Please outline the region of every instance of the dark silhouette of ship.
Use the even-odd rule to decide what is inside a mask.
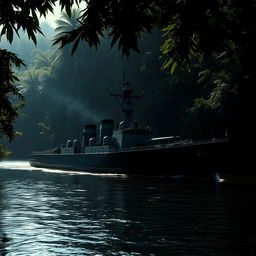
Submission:
[[[154,137],[152,130],[148,127],[141,127],[138,121],[133,118],[134,107],[136,102],[143,95],[135,95],[128,82],[124,82],[123,90],[119,93],[111,93],[111,96],[116,97],[119,101],[122,111],[122,120],[115,129],[114,121],[110,119],[102,120],[99,129],[99,135],[97,139],[97,128],[95,124],[88,124],[83,128],[81,141],[75,140],[68,140],[65,146],[59,147],[49,151],[39,152],[32,152],[30,160],[30,165],[36,167],[84,171],[96,173],[109,173],[122,174],[145,175],[178,175],[176,174],[206,176],[211,175],[221,162],[222,154],[227,144],[227,138],[221,138],[209,140],[194,141],[186,139],[184,140],[179,136]]]

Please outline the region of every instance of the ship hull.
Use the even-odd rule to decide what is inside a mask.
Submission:
[[[213,170],[220,168],[222,161],[223,152],[227,146],[227,142],[208,142],[206,143],[200,143],[178,146],[163,146],[148,148],[140,148],[132,150],[127,150],[108,152],[65,154],[43,153],[32,153],[30,161],[30,165],[36,167],[57,169],[83,171],[97,173],[112,173],[138,175],[175,175],[180,174],[192,176],[198,175],[201,176],[205,176],[212,175]]]

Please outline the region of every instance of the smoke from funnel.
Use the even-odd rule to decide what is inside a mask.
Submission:
[[[101,117],[97,115],[90,110],[88,108],[87,104],[83,101],[79,100],[73,96],[67,95],[61,93],[55,89],[50,87],[50,89],[48,86],[47,91],[47,95],[53,100],[54,104],[56,104],[60,106],[70,115],[79,114],[80,118],[84,120],[90,120],[94,122],[99,122],[100,119],[101,121]]]

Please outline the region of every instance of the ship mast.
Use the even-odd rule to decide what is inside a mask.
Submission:
[[[132,127],[133,119],[133,115],[135,104],[138,102],[136,101],[144,96],[140,95],[134,95],[132,90],[128,81],[124,81],[123,86],[121,93],[117,94],[112,93],[109,95],[113,96],[117,98],[122,111],[122,120],[120,124],[121,125],[122,123],[122,128],[130,128]]]

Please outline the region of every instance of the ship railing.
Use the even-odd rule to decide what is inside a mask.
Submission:
[[[124,152],[131,151],[156,149],[164,148],[177,147],[187,146],[194,145],[201,145],[205,144],[214,143],[226,142],[229,140],[226,138],[212,138],[214,139],[200,140],[196,140],[196,141],[188,139],[189,140],[181,140],[170,143],[164,144],[156,144],[152,145],[140,146],[124,148],[110,148],[108,152]]]
[[[229,142],[228,138],[212,138],[214,139],[200,140],[193,140],[189,139],[183,140],[179,140],[174,142],[168,143],[162,143],[150,145],[139,146],[122,148],[110,148],[109,147],[107,151],[98,151],[92,152],[90,153],[97,154],[112,152],[126,152],[142,150],[149,150],[154,149],[169,148],[176,147],[191,146],[202,145],[212,143],[210,144],[214,143]],[[33,152],[34,155],[41,154],[39,155],[55,154],[57,155],[61,153],[59,153],[50,151],[46,151],[44,152]],[[80,154],[78,153],[73,153],[76,154]]]
[[[32,154],[35,155],[41,155],[56,154],[57,155],[61,153],[59,153],[51,151],[33,151]]]
[[[182,145],[187,145],[191,144],[195,145],[202,144],[207,144],[211,143],[212,145],[213,143],[228,142],[229,140],[229,139],[225,137],[226,138],[214,138],[210,139],[194,140],[188,139],[180,141],[176,141],[178,142],[177,143],[181,142]],[[170,145],[174,145],[176,142],[172,142],[174,143],[170,143]]]
[[[138,146],[133,147],[119,148],[113,148],[109,149],[109,152],[125,152],[130,151],[145,150],[149,149],[164,148],[167,146],[163,144],[157,144],[159,145],[154,145]]]

